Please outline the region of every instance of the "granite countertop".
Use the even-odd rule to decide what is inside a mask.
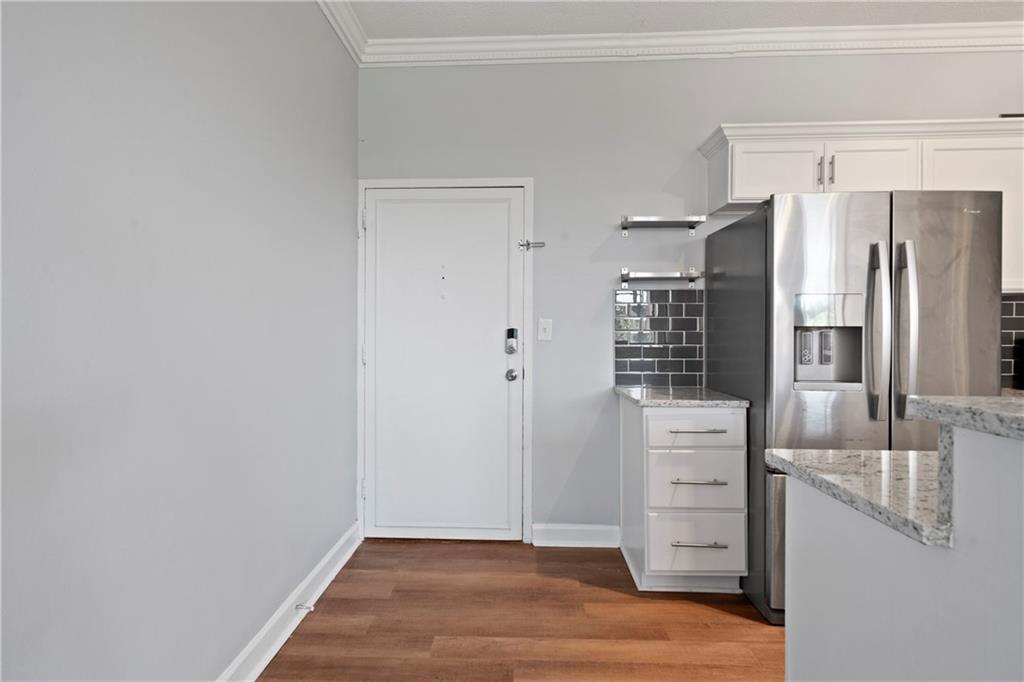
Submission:
[[[767,465],[800,480],[909,537],[926,545],[950,546],[952,525],[951,469],[946,472],[940,452],[930,451],[841,450],[802,450],[768,449],[765,456]]]
[[[621,396],[642,407],[724,407],[729,408],[749,406],[749,401],[705,388],[691,387],[662,388],[656,387],[620,387],[615,387],[615,392]]]
[[[1024,440],[1024,398],[1005,394],[1001,396],[968,396],[908,397],[907,412],[912,417],[939,422],[938,451],[832,450],[767,450],[765,456],[767,465],[789,474],[863,513],[924,544],[950,546],[952,529],[954,426],[1004,437]]]
[[[907,403],[907,411],[911,416],[953,426],[1004,437],[1024,440],[1024,397],[1004,396],[909,396]]]

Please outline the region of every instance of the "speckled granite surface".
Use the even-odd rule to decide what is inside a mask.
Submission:
[[[749,401],[708,389],[695,387],[659,388],[655,387],[620,387],[615,388],[616,393],[642,407],[724,407],[728,408],[743,407],[748,407]]]
[[[1024,398],[1009,396],[910,396],[907,401],[908,412],[911,416],[963,428],[1004,437],[1024,440]]]
[[[907,413],[914,417],[939,422],[938,451],[802,450],[766,450],[765,460],[768,465],[801,480],[830,496],[924,544],[950,546],[952,533],[954,428],[963,428],[1005,437],[1024,440],[1024,398],[1012,395],[990,396],[909,397]]]
[[[951,468],[942,466],[944,457],[934,451],[824,450],[802,450],[768,449],[765,456],[768,465],[800,480],[909,537],[926,545],[950,546],[952,519]]]

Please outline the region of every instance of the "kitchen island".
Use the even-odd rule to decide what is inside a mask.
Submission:
[[[766,464],[790,475],[786,529],[787,575],[787,678],[798,679],[1022,679],[1024,669],[1024,400],[1012,397],[910,397],[909,416],[940,422],[939,451],[767,450]]]

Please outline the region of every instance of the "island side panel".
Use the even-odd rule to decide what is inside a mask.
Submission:
[[[953,548],[924,546],[808,485],[790,477],[787,504],[787,616],[786,661],[787,679],[1022,679],[1024,675],[1024,588],[1024,504],[1024,455],[1020,441],[959,429],[955,431]]]

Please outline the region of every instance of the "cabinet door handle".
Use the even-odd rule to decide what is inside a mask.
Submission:
[[[727,429],[715,428],[706,428],[704,429],[669,429],[669,434],[722,434],[727,433]]]
[[[674,479],[669,482],[673,485],[697,485],[720,486],[728,485],[728,481],[722,481],[717,479],[705,480],[692,480]]]
[[[836,158],[834,154],[830,156],[829,167],[829,184],[831,185],[835,183],[836,171],[835,173],[836,163]]]
[[[823,156],[819,158],[817,164],[817,183],[820,187],[824,185],[824,172],[823,168],[824,160]]]
[[[691,543],[674,541],[670,543],[671,547],[678,548],[694,548],[717,549],[727,549],[729,545],[716,542],[706,543]]]

